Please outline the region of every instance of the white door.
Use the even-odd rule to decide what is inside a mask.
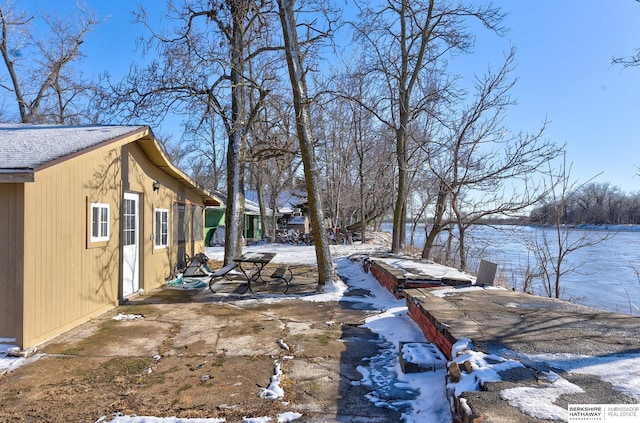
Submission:
[[[123,256],[122,259],[122,268],[123,279],[122,296],[126,297],[138,291],[140,287],[139,282],[139,257],[139,195],[132,193],[125,193],[122,206],[123,210],[122,215],[122,236],[121,234]]]

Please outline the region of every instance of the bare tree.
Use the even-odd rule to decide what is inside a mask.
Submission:
[[[619,64],[625,67],[640,66],[640,47],[634,55],[629,56],[613,57],[611,62],[614,64]],[[640,0],[635,0],[635,1],[640,3]]]
[[[451,123],[449,134],[444,137],[440,152],[445,152],[444,158],[439,160],[447,165],[443,168],[431,166],[448,192],[450,206],[458,232],[459,263],[462,270],[467,268],[467,246],[465,237],[467,228],[486,217],[496,215],[507,215],[521,211],[537,202],[546,194],[544,189],[531,180],[544,164],[561,154],[562,149],[551,142],[542,138],[545,126],[533,135],[519,133],[513,134],[502,123],[507,108],[514,103],[508,94],[516,82],[509,77],[512,68],[515,52],[511,50],[500,69],[496,73],[489,72],[482,78],[477,78],[475,100],[465,107]]]
[[[327,81],[320,81],[315,84],[322,87],[321,94],[314,99],[313,116],[318,155],[322,170],[323,190],[323,203],[325,207],[325,219],[335,228],[348,233],[360,231],[361,238],[366,239],[367,226],[377,221],[392,208],[393,185],[394,175],[393,143],[387,127],[380,125],[366,105],[373,96],[357,68],[363,64],[357,60],[351,65],[345,66],[356,71],[331,74]]]
[[[294,0],[278,0],[279,15],[283,31],[285,50],[291,84],[296,115],[296,125],[304,169],[305,181],[308,196],[310,219],[312,228],[319,274],[318,290],[322,290],[326,283],[336,281],[337,277],[334,269],[327,235],[324,229],[324,219],[320,191],[321,184],[319,177],[318,162],[316,158],[310,107],[310,102],[300,45],[298,39],[296,18],[294,12]]]
[[[316,100],[314,111],[315,135],[318,142],[317,155],[321,164],[323,185],[323,204],[325,208],[325,218],[330,221],[333,228],[345,228],[353,222],[353,216],[359,209],[358,175],[356,166],[357,160],[357,151],[354,147],[353,132],[352,127],[357,124],[355,120],[350,119],[352,112],[347,101],[341,98],[331,99],[321,103]]]
[[[514,134],[503,126],[502,122],[507,109],[513,102],[508,94],[516,81],[508,79],[514,57],[513,49],[505,58],[504,63],[496,73],[489,72],[476,80],[474,100],[465,105],[452,108],[448,120],[443,113],[430,134],[431,141],[422,147],[427,153],[427,165],[438,180],[433,211],[432,224],[426,226],[426,240],[423,250],[423,258],[430,258],[435,241],[443,230],[448,230],[447,251],[453,246],[450,225],[455,224],[457,228],[458,265],[466,270],[468,250],[465,233],[469,227],[484,218],[496,215],[506,215],[520,211],[538,201],[545,191],[532,186],[531,179],[541,165],[559,154],[561,149],[549,142],[542,139],[544,124],[538,133],[531,135],[519,133]]]
[[[0,24],[1,30],[0,51],[9,79],[7,83],[0,82],[0,86],[8,95],[12,96],[19,114],[19,121],[23,123],[60,123],[75,124],[90,121],[91,117],[87,105],[95,90],[95,83],[85,80],[81,72],[73,66],[84,58],[80,49],[87,34],[99,23],[94,13],[86,10],[79,10],[78,14],[64,18],[49,14],[32,15],[14,8],[8,2],[0,6]],[[30,26],[37,20],[41,20],[47,30],[48,38],[39,37]]]
[[[295,135],[294,113],[289,101],[282,96],[271,93],[261,114],[263,116],[251,130],[252,143],[249,152],[250,172],[252,176],[253,187],[257,194],[264,234],[274,241],[276,233],[278,212],[281,206],[281,196],[292,189],[301,164],[298,145]],[[267,208],[271,208],[271,216],[267,212]]]
[[[561,277],[567,274],[578,271],[583,263],[570,263],[567,259],[572,253],[578,250],[591,247],[611,238],[614,234],[588,231],[580,231],[571,226],[564,225],[564,211],[569,195],[575,187],[576,183],[571,181],[571,166],[567,167],[564,161],[558,173],[554,173],[549,165],[548,175],[550,186],[550,205],[553,209],[555,219],[551,226],[541,228],[528,239],[525,244],[532,253],[536,263],[536,269],[534,273],[540,277],[545,293],[549,297],[560,298],[562,292],[561,287]]]
[[[394,210],[392,251],[399,252],[405,245],[406,206],[411,169],[409,161],[409,125],[418,115],[431,113],[433,106],[443,95],[442,89],[448,84],[433,83],[441,76],[436,68],[446,53],[471,51],[474,36],[467,29],[468,19],[476,19],[488,29],[500,32],[499,25],[503,17],[499,10],[490,5],[477,7],[461,2],[441,2],[434,0],[413,1],[405,0],[386,0],[380,7],[375,9],[365,3],[361,3],[361,20],[355,26],[357,37],[366,47],[370,53],[366,67],[368,73],[362,76],[368,79],[369,83],[378,87],[381,94],[374,105],[369,105],[377,118],[395,132],[397,171],[397,191]]]
[[[169,143],[165,147],[175,164],[184,169],[190,169],[192,178],[201,185],[215,191],[223,191],[226,186],[226,162],[228,142],[223,141],[228,138],[224,126],[215,115],[204,116],[199,122],[185,122],[185,133],[180,142]]]
[[[565,224],[582,225],[600,225],[598,226],[629,224],[636,224],[640,219],[639,194],[624,194],[619,187],[606,183],[589,182],[568,193],[562,213]],[[544,224],[554,224],[556,211],[552,204],[544,203],[533,210],[531,214],[535,221]]]
[[[357,160],[357,173],[359,188],[359,223],[360,237],[363,244],[366,240],[367,226],[371,220],[376,218],[385,213],[391,207],[392,201],[385,203],[384,199],[391,199],[393,195],[393,179],[392,175],[393,167],[392,151],[388,147],[392,144],[383,141],[384,134],[379,132],[381,128],[376,128],[373,115],[365,108],[361,106],[361,102],[349,101],[353,124],[351,137]],[[349,85],[354,89],[353,95],[364,97],[363,93],[366,89],[362,80],[358,80]],[[382,175],[386,176],[386,184],[382,180]],[[352,227],[357,227],[357,221]]]
[[[149,24],[144,8],[138,11],[138,21],[147,26],[151,34],[145,42],[146,48],[157,47],[159,59],[144,68],[133,67],[125,80],[115,85],[109,84],[109,90],[114,92],[115,96],[105,95],[99,104],[115,118],[127,121],[145,118],[154,123],[172,113],[184,116],[188,130],[185,134],[209,141],[199,145],[213,147],[210,163],[217,165],[215,141],[215,127],[222,127],[227,138],[226,157],[226,205],[225,262],[229,262],[242,251],[245,170],[249,130],[256,120],[267,95],[266,82],[276,77],[271,70],[260,75],[260,80],[251,79],[248,64],[257,57],[278,50],[269,34],[273,24],[265,11],[272,5],[267,1],[225,0],[218,1],[197,0],[184,3],[180,8],[168,2],[168,20],[177,24],[169,31],[155,29]]]

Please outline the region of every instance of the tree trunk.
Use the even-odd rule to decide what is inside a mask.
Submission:
[[[361,159],[359,166],[360,192],[360,200],[361,204],[360,209],[360,213],[361,223],[360,227],[361,235],[360,233],[361,244],[364,244],[366,241],[366,221],[365,217],[366,213],[366,203],[365,205],[366,197],[364,181],[364,160]]]
[[[428,202],[424,202],[421,206],[417,213],[412,215],[413,220],[411,229],[410,242],[410,247],[415,247],[415,235],[417,228],[425,213],[426,209],[428,205]],[[425,220],[425,232],[426,230],[427,223]]]
[[[270,228],[268,224],[268,220],[267,207],[264,196],[264,183],[262,175],[263,171],[261,163],[256,166],[256,187],[257,200],[259,208],[261,224],[262,237],[273,241]],[[275,213],[275,210],[272,210],[272,213]]]
[[[433,224],[431,230],[427,232],[425,242],[422,253],[422,259],[430,259],[432,249],[436,238],[443,228],[442,222],[444,216],[446,201],[448,194],[445,184],[441,182],[439,185],[439,189],[435,208],[435,212],[433,220]],[[425,230],[427,230],[427,226],[425,226]]]
[[[555,230],[556,231],[557,253],[556,263],[554,267],[554,290],[555,298],[560,298],[560,280],[562,273],[562,265],[564,257],[566,253],[565,246],[561,225],[562,222],[558,219]],[[564,192],[563,194],[562,202],[565,203]]]
[[[296,116],[296,125],[304,169],[309,206],[310,219],[315,247],[319,275],[318,290],[321,291],[326,283],[336,281],[337,277],[333,267],[328,238],[324,228],[324,220],[321,201],[319,174],[313,141],[310,107],[306,83],[298,41],[293,0],[278,0],[279,14],[283,31],[286,57],[292,89]]]
[[[398,254],[404,248],[406,239],[406,200],[408,189],[407,162],[406,131],[402,127],[397,131],[396,140],[396,150],[398,166],[398,174],[397,195],[395,203],[393,219],[392,244],[391,251]]]
[[[275,242],[277,238],[278,228],[278,206],[277,197],[273,191],[271,194],[271,206],[272,214],[270,220],[270,231],[272,239],[270,239],[271,242]]]
[[[242,254],[242,241],[244,218],[244,175],[247,141],[245,131],[247,116],[245,104],[245,92],[243,80],[244,64],[243,52],[244,24],[245,11],[240,5],[232,9],[233,25],[233,33],[231,49],[231,89],[232,105],[231,126],[229,134],[229,142],[227,156],[227,201],[225,221],[226,226],[225,239],[225,255],[224,260],[225,264],[231,263],[234,257]]]
[[[460,224],[458,225],[459,235],[459,249],[460,267],[459,265],[460,270],[465,271],[467,270],[467,261],[466,244],[466,240],[465,236],[466,232],[466,227]]]

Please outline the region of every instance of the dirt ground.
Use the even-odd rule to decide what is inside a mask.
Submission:
[[[275,423],[277,414],[292,411],[304,414],[297,422],[399,422],[399,414],[392,410],[375,407],[365,398],[366,388],[350,383],[361,378],[357,368],[365,358],[374,356],[381,346],[378,337],[360,326],[372,311],[348,301],[325,303],[303,301],[299,296],[311,295],[316,286],[312,268],[294,268],[295,278],[286,300],[273,302],[265,300],[279,297],[269,292],[269,286],[256,286],[255,295],[231,295],[213,294],[207,289],[195,291],[165,288],[142,296],[49,342],[40,348],[41,358],[0,378],[0,422],[93,422],[112,419],[115,414],[166,417],[223,417],[228,422],[240,421],[244,417],[269,416]],[[281,366],[284,398],[276,400],[261,399],[259,393],[270,384],[277,363]],[[144,316],[135,320],[112,320],[118,313]],[[220,291],[233,292],[240,285],[228,282]]]

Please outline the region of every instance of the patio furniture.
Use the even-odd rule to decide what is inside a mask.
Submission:
[[[276,253],[266,252],[249,252],[233,259],[233,261],[237,263],[238,267],[247,279],[247,288],[243,293],[247,291],[247,290],[253,293],[251,286],[256,281],[266,282],[262,277],[262,271],[267,264],[275,257]]]
[[[209,288],[211,292],[215,294],[215,292],[213,288],[213,284],[221,280],[221,279],[226,278],[228,274],[238,266],[236,263],[231,263],[219,269],[212,274],[209,283]]]
[[[282,265],[276,269],[270,277],[278,280],[285,283],[286,287],[283,293],[286,294],[289,288],[289,283],[292,279],[293,275],[291,270],[288,265]]]

